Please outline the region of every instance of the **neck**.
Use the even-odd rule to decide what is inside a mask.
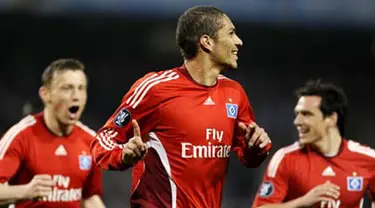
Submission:
[[[312,145],[314,149],[315,149],[324,155],[328,157],[332,157],[337,155],[339,153],[342,140],[340,133],[339,133],[338,129],[331,129],[333,130],[329,130],[328,134],[320,140]]]
[[[44,115],[44,120],[48,129],[54,134],[58,136],[65,136],[70,134],[73,128],[73,126],[71,125],[67,125],[60,123],[57,119],[49,109],[46,108],[45,107],[43,117]]]
[[[217,80],[218,77],[222,70],[218,67],[213,65],[211,61],[204,57],[199,57],[199,56],[191,60],[186,60],[185,63],[186,68],[189,73],[194,80],[198,83],[205,86],[212,86],[216,84]]]

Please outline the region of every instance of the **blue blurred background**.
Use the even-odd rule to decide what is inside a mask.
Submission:
[[[273,153],[279,148],[295,141],[296,136],[293,124],[295,99],[292,91],[306,82],[309,78],[320,78],[331,81],[345,89],[350,100],[346,137],[375,147],[374,134],[375,124],[374,95],[375,87],[373,71],[375,67],[374,60],[375,0],[300,0],[296,1],[242,0],[198,0],[55,0],[0,0],[0,96],[3,100],[0,104],[0,132],[3,133],[26,114],[40,111],[42,106],[37,93],[40,84],[40,76],[46,66],[55,59],[63,57],[71,57],[79,59],[85,63],[90,82],[88,104],[82,120],[95,130],[99,128],[118,106],[122,97],[134,81],[148,72],[169,68],[183,64],[174,37],[177,18],[186,9],[197,4],[210,4],[219,7],[231,17],[244,44],[239,56],[239,70],[224,74],[239,81],[245,88],[255,111],[257,122],[268,131],[274,145]],[[240,164],[236,157],[232,157],[226,182],[222,207],[250,207],[268,160],[259,169],[247,169]],[[108,207],[127,207],[131,180],[131,170],[123,172],[105,172],[104,183],[104,200]]]

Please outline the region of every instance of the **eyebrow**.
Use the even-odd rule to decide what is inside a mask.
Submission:
[[[309,114],[311,115],[314,113],[312,111],[308,110],[294,110],[295,113]]]

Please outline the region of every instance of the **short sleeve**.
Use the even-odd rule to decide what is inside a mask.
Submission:
[[[22,120],[18,123],[12,126],[3,136],[0,141],[0,183],[4,183],[12,179],[18,170],[27,150],[28,149],[24,146],[28,144],[24,140],[24,130],[29,126],[35,123],[35,119],[31,115]]]
[[[284,151],[283,149],[279,149],[275,154],[270,161],[267,168],[265,174],[264,172],[263,180],[259,188],[253,203],[253,208],[255,208],[266,204],[281,203],[285,200],[288,190],[288,186],[289,176],[287,164]]]

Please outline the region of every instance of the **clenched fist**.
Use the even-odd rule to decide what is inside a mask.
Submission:
[[[52,191],[53,181],[51,176],[47,174],[41,174],[39,175],[35,175],[31,181],[27,184],[22,186],[22,190],[20,193],[20,199],[35,199],[42,198],[48,196],[51,191]]]

